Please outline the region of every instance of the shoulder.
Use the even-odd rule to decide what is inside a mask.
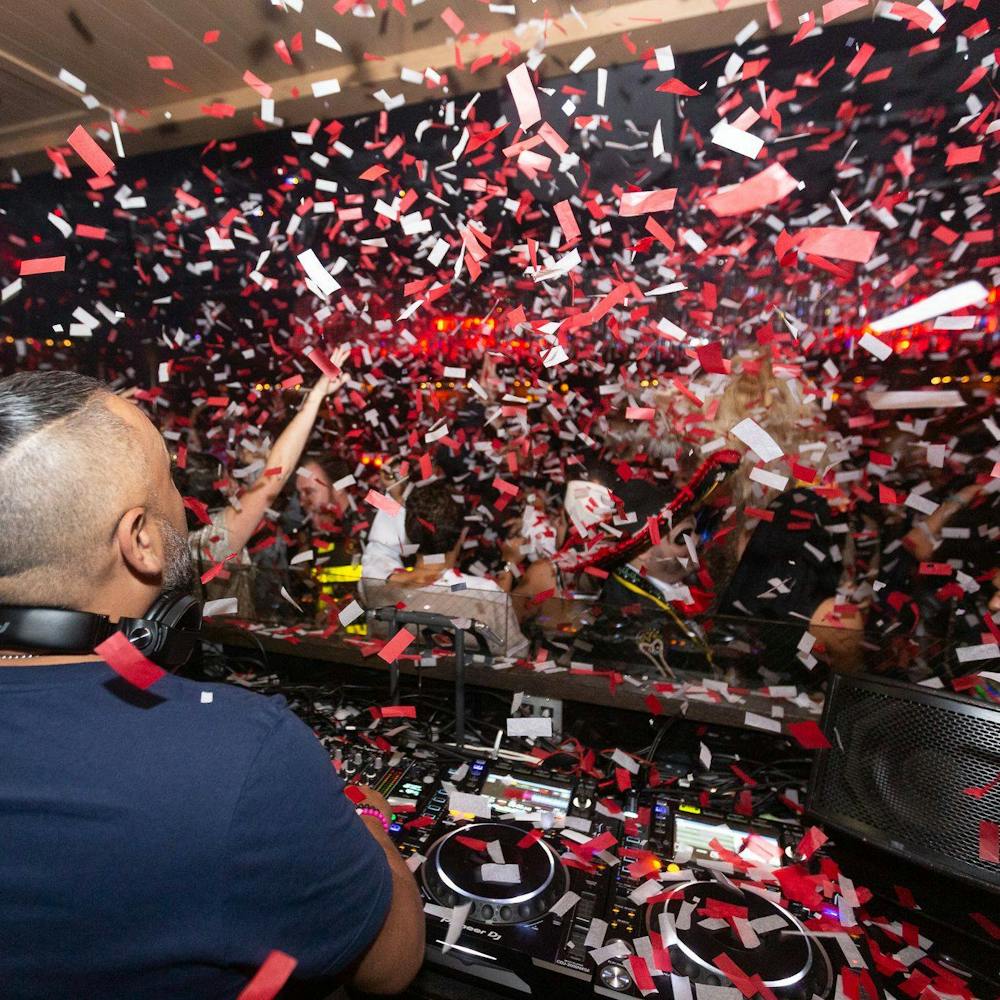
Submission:
[[[160,707],[165,717],[169,716],[173,724],[181,724],[190,732],[205,731],[217,745],[233,741],[241,743],[263,741],[282,723],[296,721],[307,734],[308,730],[288,707],[285,698],[280,695],[265,696],[233,684],[199,681],[168,675],[149,690],[164,699]]]

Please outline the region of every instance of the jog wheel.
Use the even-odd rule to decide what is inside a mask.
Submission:
[[[536,921],[542,918],[569,888],[569,877],[552,848],[542,839],[524,847],[518,846],[530,828],[506,823],[483,822],[470,824],[450,831],[431,845],[421,871],[425,888],[435,903],[450,907],[471,903],[468,920],[479,924],[505,925]],[[499,843],[505,866],[511,866],[507,873],[516,876],[516,881],[489,881],[494,860],[487,852],[468,840]]]
[[[662,933],[676,971],[699,983],[718,986],[732,986],[731,980],[715,963],[720,956],[725,956],[749,977],[758,976],[774,994],[786,1000],[832,995],[826,955],[795,916],[780,906],[764,890],[713,881],[694,881],[672,888],[674,899],[647,908],[646,929]],[[741,939],[728,916],[740,916],[752,926],[750,934]],[[674,931],[669,929],[669,921],[660,917],[667,914],[673,919]]]

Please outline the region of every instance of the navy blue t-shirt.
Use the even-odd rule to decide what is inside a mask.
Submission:
[[[129,686],[104,663],[0,668],[0,996],[5,1000],[217,998],[234,998],[273,948],[296,957],[304,996],[323,989],[371,944],[384,922],[391,899],[391,873],[383,851],[356,815],[322,746],[279,696],[266,698],[232,686],[165,677],[145,693]],[[292,982],[281,997],[300,995]]]

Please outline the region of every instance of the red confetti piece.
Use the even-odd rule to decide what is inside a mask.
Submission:
[[[845,69],[845,72],[852,77],[856,77],[864,67],[875,52],[875,47],[867,43],[863,43],[857,53]]]
[[[789,722],[788,731],[798,744],[808,750],[829,750],[831,744],[817,724],[811,719],[805,719],[801,722]]]
[[[865,263],[871,258],[879,236],[877,231],[850,229],[839,227],[810,227],[801,231],[801,250],[819,256],[852,261],[858,263]]]
[[[626,192],[621,195],[619,214],[623,217],[632,217],[660,211],[667,211],[673,208],[678,189],[660,189],[655,191],[643,192]]]
[[[382,647],[377,654],[380,659],[387,663],[393,663],[410,644],[416,637],[404,627]]]
[[[123,633],[116,632],[94,648],[94,652],[101,657],[118,675],[137,688],[145,690],[166,675],[166,671],[149,660],[130,643]]]
[[[1000,864],[1000,826],[995,822],[984,820],[980,822],[979,835],[979,859],[987,863]]]
[[[542,839],[543,830],[535,828],[524,835],[517,843],[517,847],[523,849],[528,849]]]
[[[220,30],[209,30],[204,33],[203,38],[203,44],[209,45],[217,42],[220,36]]]
[[[853,11],[869,6],[869,0],[830,0],[823,4],[822,13],[824,25],[827,25],[837,18],[845,16]]]
[[[90,168],[97,177],[102,177],[110,172],[114,167],[114,162],[96,142],[82,126],[77,126],[67,139],[68,143]]]
[[[807,831],[800,840],[796,848],[796,853],[807,859],[811,857],[828,839],[827,835],[821,830],[814,826]]]
[[[749,213],[779,201],[798,188],[798,183],[785,169],[780,163],[774,163],[765,170],[747,180],[720,191],[704,200],[707,207],[718,216],[731,216]]]
[[[298,963],[296,959],[279,950],[272,950],[257,971],[238,996],[236,1000],[273,1000],[291,976]]]
[[[61,272],[65,270],[65,256],[58,257],[37,258],[20,262],[19,276],[25,276],[39,274]]]
[[[98,227],[82,224],[77,224],[74,231],[76,236],[83,238],[98,239],[105,239],[107,235],[107,230],[103,227]]]
[[[674,94],[680,96],[686,96],[691,97],[698,96],[699,92],[688,86],[675,77],[656,87],[657,92],[662,92]]]
[[[463,20],[448,6],[440,15],[441,19],[456,36],[461,35],[465,25]]]
[[[455,840],[472,851],[485,853],[488,848],[486,840],[459,835],[455,835]]]
[[[378,710],[383,718],[416,718],[416,707],[411,705],[395,705],[391,706],[383,706]]]
[[[174,69],[173,59],[168,55],[154,56],[147,56],[148,65],[151,69],[168,71]]]
[[[371,489],[364,499],[364,502],[377,509],[383,511],[391,516],[394,516],[399,513],[402,506],[390,497]]]

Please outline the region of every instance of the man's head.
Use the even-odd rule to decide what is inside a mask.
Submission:
[[[405,503],[405,519],[406,535],[416,545],[421,556],[450,553],[456,546],[461,536],[463,525],[462,508],[452,495],[454,488],[443,481],[436,481],[413,489],[407,497]]]
[[[347,509],[348,503],[347,493],[342,489],[338,489],[333,485],[351,473],[347,463],[341,460],[312,457],[303,463],[301,472],[296,476],[296,488],[299,500],[304,512],[312,518],[322,515],[342,515]]]
[[[182,499],[171,479],[170,457],[161,436],[145,415],[132,403],[117,398],[102,382],[71,372],[24,372],[0,379],[0,603],[64,607],[122,617],[141,617],[163,590],[190,588],[193,582]]]

